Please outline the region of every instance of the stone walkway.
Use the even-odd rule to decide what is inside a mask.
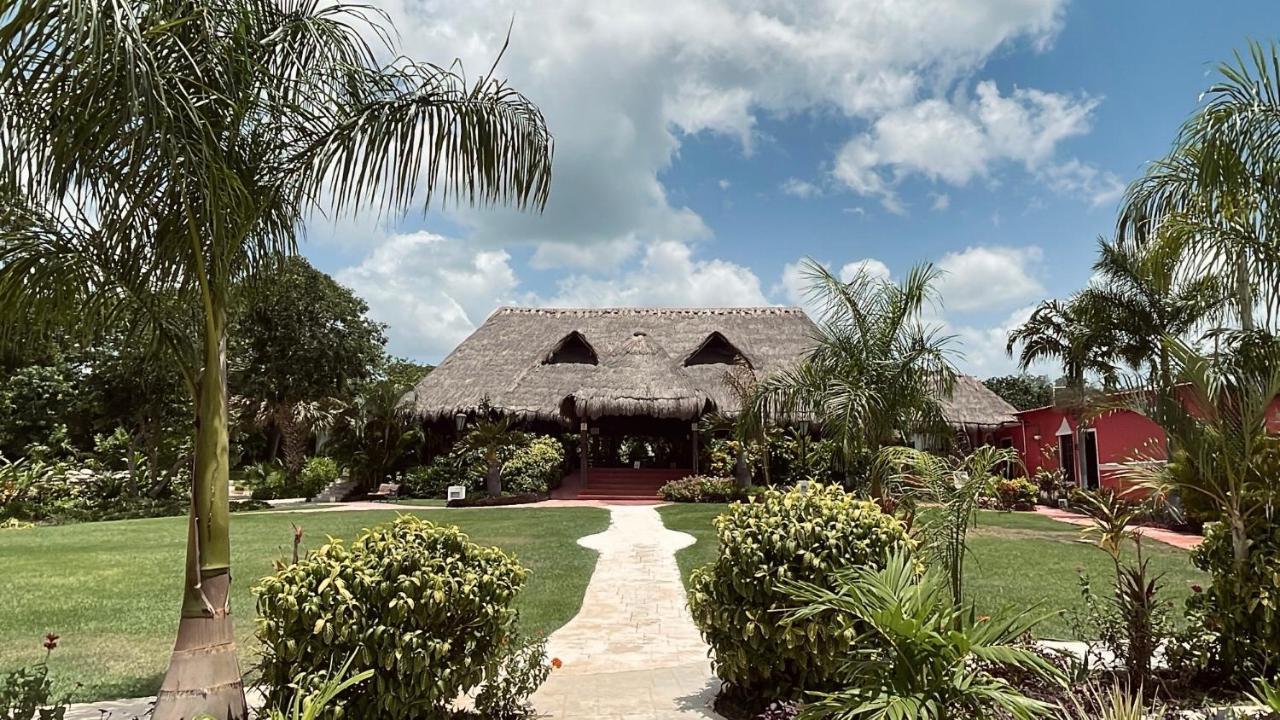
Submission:
[[[1136,528],[1141,534],[1144,539],[1150,539],[1182,549],[1189,550],[1196,548],[1203,542],[1203,536],[1152,527],[1143,526]],[[1088,526],[1092,524],[1090,519],[1078,513],[1051,507],[1037,506],[1035,511],[1042,515],[1058,521],[1079,526]]]
[[[567,720],[594,718],[605,720],[665,720],[669,718],[719,718],[708,708],[718,688],[708,660],[707,650],[685,607],[686,596],[673,553],[695,542],[691,535],[666,529],[652,506],[611,506],[611,524],[605,532],[580,539],[578,543],[600,553],[579,614],[548,638],[548,655],[564,662],[534,697],[534,703],[542,716]]]

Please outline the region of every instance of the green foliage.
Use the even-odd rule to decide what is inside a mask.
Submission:
[[[128,494],[129,472],[124,470],[108,470],[97,464],[62,461],[48,462],[37,459],[26,459],[10,462],[0,457],[0,520],[11,518],[26,521],[53,522],[74,522],[174,515],[185,511],[187,503],[182,494],[158,499]]]
[[[553,668],[546,656],[546,640],[526,640],[514,635],[505,646],[502,656],[495,670],[485,680],[475,698],[475,708],[485,720],[515,720],[532,717],[535,713],[528,699],[546,680]]]
[[[779,424],[812,413],[822,435],[833,439],[840,468],[861,479],[864,461],[874,457],[881,447],[917,433],[948,433],[940,398],[946,397],[954,383],[955,371],[950,360],[950,338],[921,322],[921,313],[935,298],[939,270],[928,264],[915,267],[897,284],[861,269],[847,282],[811,259],[804,265],[812,298],[822,309],[813,351],[799,365],[770,375],[760,382],[756,413]],[[880,495],[882,478],[872,475],[868,478],[872,495]]]
[[[327,457],[313,457],[307,460],[299,474],[297,481],[303,497],[313,497],[331,483],[339,479],[340,469],[335,459]]]
[[[1033,375],[1024,372],[1014,375],[992,377],[982,381],[986,387],[1019,410],[1024,410],[1052,405],[1053,391],[1051,383],[1045,376]]]
[[[1016,510],[1025,511],[1034,509],[1038,497],[1039,487],[1024,477],[1020,476],[1015,478],[995,477],[990,480],[990,492],[996,501],[998,509],[1008,511]]]
[[[958,607],[951,599],[946,575],[931,570],[922,573],[911,555],[895,550],[882,565],[852,566],[838,570],[822,584],[791,580],[783,583],[784,591],[803,606],[788,613],[786,623],[828,624],[857,629],[855,637],[835,660],[834,691],[813,693],[814,700],[803,709],[800,718],[846,718],[850,720],[953,720],[1010,716],[1021,720],[1049,714],[1052,706],[1027,697],[995,671],[1014,669],[1042,679],[1062,681],[1059,671],[1032,648],[1028,637],[1037,620],[1026,610],[979,617],[972,606]]]
[[[446,455],[440,455],[429,464],[411,467],[401,475],[402,494],[417,498],[445,498],[450,485],[460,484],[470,488],[473,484],[462,476],[454,459]]]
[[[501,467],[504,491],[512,493],[535,493],[544,494],[557,485],[563,477],[565,454],[563,446],[557,439],[546,435],[527,436],[527,442],[513,449]]]
[[[792,605],[781,585],[787,581],[803,581],[827,588],[835,571],[852,566],[880,566],[893,550],[908,552],[914,547],[902,523],[869,501],[861,500],[835,486],[816,485],[805,491],[766,490],[751,502],[732,504],[715,522],[720,549],[715,563],[695,570],[689,579],[689,608],[697,626],[714,651],[715,670],[732,693],[759,700],[796,697],[804,690],[829,689],[837,679],[839,666],[860,631],[854,622],[839,618],[782,622],[779,613]]]
[[[1210,584],[1187,601],[1189,614],[1218,636],[1223,666],[1214,669],[1234,677],[1274,677],[1280,669],[1280,526],[1258,526],[1250,535],[1248,561],[1242,573],[1234,568],[1231,533],[1225,524],[1213,523],[1206,526],[1205,541],[1191,553],[1192,564],[1212,576]]]
[[[526,581],[527,571],[497,548],[481,548],[455,527],[442,527],[413,516],[403,516],[391,523],[364,531],[349,546],[335,540],[262,581],[256,588],[258,599],[257,635],[263,645],[262,676],[268,706],[280,706],[293,691],[312,692],[331,677],[329,662],[332,657],[351,656],[353,672],[375,671],[368,691],[338,699],[323,717],[384,718],[431,715],[492,675],[517,618],[512,603]]]
[[[713,477],[698,475],[671,481],[663,485],[659,490],[659,495],[665,500],[671,502],[712,503],[722,503],[745,499],[749,495],[748,491],[743,489],[731,477]]]
[[[26,454],[27,448],[33,445],[50,445],[50,439],[61,427],[63,432],[78,398],[75,388],[76,379],[68,368],[62,365],[44,366],[37,365],[22,368],[0,380],[0,456],[20,457]]]
[[[330,706],[341,694],[374,676],[372,669],[348,676],[351,661],[349,658],[341,669],[320,683],[313,691],[306,693],[301,692],[295,693],[291,701],[281,707],[271,707],[267,709],[267,720],[317,720],[324,716]],[[196,720],[212,720],[207,716]]]

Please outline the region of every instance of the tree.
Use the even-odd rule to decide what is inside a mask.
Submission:
[[[1019,410],[1024,410],[1051,405],[1053,400],[1052,384],[1045,376],[1033,375],[1024,372],[1014,375],[992,377],[982,381],[986,387]]]
[[[1163,385],[1168,385],[1172,374],[1163,342],[1164,337],[1184,337],[1225,309],[1228,294],[1220,278],[1213,274],[1184,276],[1178,270],[1187,254],[1186,238],[1170,235],[1152,239],[1141,245],[1099,241],[1099,255],[1093,267],[1099,278],[1077,296],[1077,303],[1089,309],[1085,314],[1089,322],[1105,324],[1116,339],[1116,355],[1137,371],[1144,368]]]
[[[1253,329],[1261,312],[1264,327],[1274,329],[1280,312],[1280,184],[1275,181],[1280,169],[1280,47],[1250,42],[1247,59],[1237,54],[1234,62],[1219,65],[1220,78],[1206,91],[1207,102],[1184,123],[1167,156],[1152,163],[1145,175],[1130,185],[1122,202],[1117,227],[1117,242],[1136,246],[1170,237],[1189,251],[1177,271],[1187,278],[1216,273],[1229,288],[1240,328]]]
[[[233,350],[230,383],[234,392],[253,401],[260,424],[272,430],[268,460],[274,460],[277,448],[282,447],[285,468],[294,475],[302,468],[309,434],[331,414],[323,412],[330,399],[340,397],[352,382],[369,378],[381,361],[386,340],[382,325],[367,318],[368,304],[300,257],[293,255],[261,269],[238,288],[237,306],[230,328]]]
[[[486,74],[469,84],[457,71],[404,59],[391,44],[391,34],[363,7],[303,0],[283,4],[267,0],[85,0],[26,0],[0,17],[0,319],[23,321],[22,333],[77,316],[87,330],[127,326],[180,375],[196,411],[192,496],[183,602],[175,649],[154,710],[157,720],[209,714],[218,719],[246,716],[229,606],[228,404],[226,351],[234,288],[273,259],[293,252],[303,219],[327,203],[341,213],[369,203],[391,213],[436,198],[542,207],[549,191],[552,142],[539,110],[520,95]],[[384,65],[364,37],[380,38],[393,62]],[[167,312],[174,303],[189,312]]]
[[[812,297],[823,308],[812,352],[798,365],[762,380],[756,397],[759,417],[773,416],[782,422],[808,412],[814,413],[825,434],[835,440],[839,457],[847,471],[870,471],[871,460],[883,445],[909,439],[915,433],[940,434],[947,427],[939,400],[951,392],[956,373],[948,357],[950,338],[924,327],[919,317],[925,303],[935,300],[934,284],[939,274],[931,265],[916,266],[899,285],[860,270],[847,284],[810,259],[805,267]],[[880,494],[879,477],[871,477],[872,494]]]
[[[502,492],[501,472],[502,468],[502,454],[504,450],[517,446],[522,442],[521,436],[513,430],[512,422],[508,416],[495,419],[485,419],[478,422],[473,429],[464,436],[459,445],[468,452],[478,454],[483,460],[486,470],[486,491],[490,497],[499,497]]]

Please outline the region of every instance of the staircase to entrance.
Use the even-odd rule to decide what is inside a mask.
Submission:
[[[564,479],[561,486],[552,496],[556,498],[605,501],[658,501],[658,489],[667,482],[691,475],[693,470],[685,468],[593,468],[588,469],[585,485],[580,473],[576,471]]]

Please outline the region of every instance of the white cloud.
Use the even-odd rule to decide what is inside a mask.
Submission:
[[[371,317],[388,324],[389,346],[394,353],[422,359],[437,359],[448,352],[477,327],[499,303],[516,301],[519,281],[510,263],[510,256],[504,251],[476,250],[457,240],[426,232],[388,236],[361,262],[336,274],[336,279],[353,290],[369,303]]]
[[[1071,159],[1063,163],[1048,166],[1041,171],[1040,175],[1049,187],[1058,192],[1083,197],[1094,207],[1104,206],[1113,203],[1120,198],[1125,188],[1124,184],[1116,175],[1075,159]]]
[[[1007,308],[1015,304],[1043,295],[1046,290],[1034,276],[1042,259],[1042,252],[1039,247],[973,246],[962,251],[945,254],[936,264],[945,273],[940,281],[938,290],[947,309],[964,312]]]
[[[839,275],[840,279],[845,282],[850,282],[860,270],[871,277],[886,280],[891,280],[891,273],[886,263],[874,258],[867,258],[850,262],[842,266]]]
[[[793,177],[789,178],[780,185],[780,190],[785,194],[804,199],[815,197],[822,194],[822,190],[815,184],[811,182]]]
[[[726,190],[730,188],[731,184],[730,180],[723,178],[718,181],[718,185],[721,190]]]
[[[932,201],[930,209],[934,211],[946,211],[950,206],[950,196],[945,193],[928,193]]]
[[[590,306],[595,307],[628,306],[701,307],[720,306],[754,306],[770,304],[762,292],[759,278],[747,267],[720,259],[698,260],[688,245],[674,241],[663,241],[648,245],[638,267],[609,276],[573,275],[560,280],[554,297],[537,300],[538,304],[553,306]]]
[[[377,0],[392,17],[406,56],[445,64],[457,56],[472,75],[488,67],[503,44],[508,25],[514,17],[511,43],[497,72],[541,107],[557,140],[551,199],[544,213],[522,213],[509,209],[452,209],[452,216],[470,230],[471,239],[492,248],[552,242],[570,245],[695,241],[710,234],[699,215],[669,198],[659,177],[673,162],[685,135],[714,132],[734,139],[746,153],[757,143],[757,119],[761,114],[830,113],[858,122],[903,117],[923,109],[930,116],[974,122],[976,111],[951,109],[951,89],[971,77],[997,49],[1024,42],[1039,50],[1049,45],[1060,26],[1065,0],[1013,0],[894,2],[879,0],[820,0],[794,5],[755,0],[706,0],[695,3],[640,3],[588,0],[497,0],[485,3],[441,3],[428,0]],[[599,256],[550,250],[539,255],[541,263],[583,266]],[[1038,94],[1017,90],[1009,101],[1035,114]],[[1034,138],[1052,145],[1053,125],[1037,116]],[[888,158],[859,166],[873,183],[889,182],[878,177]],[[957,176],[976,160],[959,158],[946,173]],[[902,213],[903,203],[887,195],[880,198],[889,210]],[[998,134],[1006,125],[999,113],[985,133]],[[621,263],[620,253],[606,253],[605,257]],[[876,145],[876,153],[902,151]]]
[[[1086,133],[1099,100],[1086,96],[1075,97],[1019,87],[1003,96],[993,81],[978,82],[973,99],[956,100],[931,98],[887,112],[875,120],[869,129],[848,141],[838,153],[832,172],[834,177],[856,193],[880,197],[887,207],[900,206],[895,187],[904,178],[915,175],[954,186],[965,186],[975,178],[988,177],[1000,163],[1014,163],[1033,173],[1045,172],[1044,180],[1060,191],[1082,194],[1079,185],[1049,177],[1056,149],[1065,139]],[[1063,163],[1076,178],[1091,171],[1095,177],[1106,174],[1075,159]]]
[[[1028,305],[1016,309],[994,326],[982,327],[967,324],[956,326],[944,322],[940,325],[942,332],[953,335],[960,355],[957,363],[965,373],[981,378],[1018,372],[1016,359],[1010,357],[1006,351],[1009,332],[1026,321],[1036,306]],[[1050,364],[1038,364],[1028,369],[1034,374],[1043,374],[1054,378],[1056,369]]]

